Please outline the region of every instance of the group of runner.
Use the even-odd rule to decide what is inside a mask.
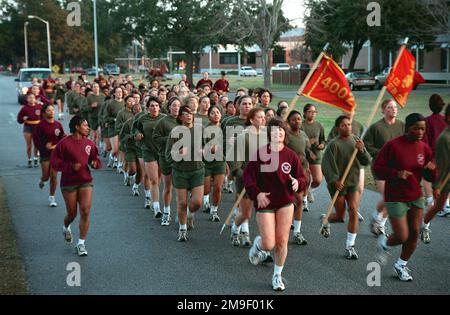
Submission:
[[[145,195],[144,208],[153,210],[154,217],[161,220],[162,227],[170,225],[173,217],[171,208],[172,196],[175,188],[179,229],[178,242],[188,241],[187,231],[194,228],[195,213],[202,209],[210,215],[211,221],[218,222],[223,192],[236,193],[237,206],[231,224],[231,245],[250,247],[249,259],[252,264],[274,262],[273,290],[284,291],[285,284],[281,275],[286,258],[291,227],[295,244],[306,245],[307,241],[301,232],[303,211],[309,211],[310,203],[314,202],[314,190],[321,185],[324,177],[331,197],[339,191],[334,213],[329,218],[329,223],[344,223],[346,208],[350,215],[344,256],[348,259],[358,259],[355,244],[360,222],[359,206],[364,187],[364,168],[370,165],[381,197],[370,223],[371,232],[379,237],[378,258],[383,263],[391,246],[403,245],[402,255],[394,265],[399,279],[405,281],[413,280],[406,265],[415,249],[420,234],[425,244],[430,242],[430,222],[436,213],[443,216],[450,213],[448,202],[449,184],[440,188],[450,170],[450,113],[448,105],[443,116],[444,102],[437,94],[430,97],[431,119],[416,113],[408,116],[405,124],[397,119],[398,109],[394,100],[386,100],[382,106],[383,119],[370,126],[365,139],[360,139],[365,128],[348,113],[337,118],[333,129],[326,140],[324,127],[317,121],[317,107],[311,104],[304,105],[303,112],[289,111],[287,101],[280,101],[275,108],[271,108],[273,93],[264,89],[238,89],[234,100],[228,99],[229,85],[225,73],[214,85],[206,72],[195,88],[184,78],[177,85],[165,86],[155,79],[148,86],[142,81],[136,86],[131,76],[105,79],[101,74],[92,84],[82,77],[63,84],[61,80],[50,84],[58,92],[70,87],[63,97],[45,98],[38,83],[32,87],[18,116],[18,122],[23,123],[29,167],[36,165],[39,151],[42,170],[40,189],[50,179],[49,206],[56,207],[56,172],[62,172],[61,187],[67,210],[63,231],[65,240],[71,244],[73,240],[70,225],[80,211],[80,238],[76,248],[79,256],[87,255],[85,244],[89,226],[89,213],[92,202],[92,178],[89,168],[100,169],[99,153],[108,159],[107,167],[115,169],[124,176],[123,185],[132,187],[132,196],[139,196],[142,184]],[[70,136],[66,136],[63,127],[55,118],[54,100],[58,105],[58,117],[62,119],[66,102],[70,116]],[[251,242],[249,224],[254,209],[260,235]],[[355,148],[359,152],[345,183],[340,181]],[[429,182],[427,192],[428,211],[426,217],[421,218],[426,207],[421,190],[422,179]],[[385,225],[389,216],[394,233],[387,238]],[[160,197],[161,180],[163,184],[162,201]],[[33,140],[35,144],[33,160]]]

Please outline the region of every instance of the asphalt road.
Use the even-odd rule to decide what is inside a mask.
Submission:
[[[4,184],[20,251],[23,257],[31,294],[52,294],[71,295],[88,294],[211,295],[258,295],[273,294],[271,287],[272,265],[255,267],[248,262],[248,249],[232,247],[229,240],[229,229],[219,236],[221,224],[208,222],[206,214],[198,213],[194,231],[189,232],[189,243],[177,243],[177,225],[162,228],[149,211],[143,209],[143,198],[131,197],[130,189],[121,185],[121,177],[107,168],[94,173],[95,183],[90,232],[87,243],[89,257],[77,258],[73,247],[65,245],[61,232],[65,210],[62,197],[58,189],[57,200],[61,206],[53,210],[47,206],[48,190],[38,190],[39,169],[27,169],[22,127],[16,123],[15,118],[19,110],[16,100],[13,78],[0,76],[0,162],[0,179]],[[367,222],[363,223],[355,245],[361,258],[357,261],[348,261],[343,257],[346,234],[345,224],[332,226],[332,238],[326,239],[319,235],[319,217],[325,210],[330,199],[322,186],[310,211],[304,215],[303,232],[309,243],[305,248],[290,244],[288,258],[283,275],[287,281],[286,294],[383,294],[450,294],[450,260],[448,219],[437,218],[432,224],[432,243],[426,246],[420,243],[409,265],[413,271],[414,281],[410,283],[402,283],[393,278],[392,262],[381,271],[381,287],[368,287],[366,280],[368,274],[367,265],[374,260],[376,240],[369,232]],[[70,271],[66,267],[74,261],[81,266],[81,287],[70,287],[66,281]],[[377,193],[366,191],[363,196],[361,212],[367,219],[378,199]],[[224,220],[232,203],[232,195],[225,195],[219,214]],[[253,219],[250,226],[252,238],[257,235],[257,228]],[[77,222],[73,226],[74,236],[78,239]],[[399,248],[393,252],[397,258]]]

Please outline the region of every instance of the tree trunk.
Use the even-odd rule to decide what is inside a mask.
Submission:
[[[349,67],[348,71],[350,72],[354,71],[354,66],[355,68],[356,61],[361,51],[364,44],[363,40],[358,42],[354,43],[353,48],[353,50],[349,65]]]
[[[264,79],[264,88],[266,89],[270,89],[271,87],[271,76],[270,69],[269,50],[265,48],[263,48],[261,49],[262,55],[263,75]]]
[[[193,61],[194,57],[193,55],[193,51],[186,50],[186,57],[187,61],[186,70],[187,80],[192,83],[192,86],[194,86],[193,77]]]

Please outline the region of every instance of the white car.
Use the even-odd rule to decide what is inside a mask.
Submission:
[[[290,65],[286,63],[278,63],[280,64],[276,64],[274,68],[273,66],[271,69],[271,75],[273,71],[278,71],[285,70],[283,71],[289,70],[291,69]]]
[[[257,71],[251,67],[249,66],[243,66],[245,67],[241,67],[240,74],[240,75],[245,77],[250,76],[256,77],[257,75]]]
[[[33,77],[42,80],[46,80],[52,72],[49,68],[21,68],[18,74],[18,78],[15,79],[15,82],[17,82],[17,89],[18,102],[21,103],[22,96],[26,94],[28,90],[32,85]]]

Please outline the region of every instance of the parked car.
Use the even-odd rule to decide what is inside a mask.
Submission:
[[[23,68],[19,70],[18,77],[14,81],[17,82],[17,86],[16,90],[17,92],[18,102],[21,103],[22,97],[28,92],[28,88],[32,87],[32,81],[34,77],[40,80],[46,80],[51,73],[52,73],[50,69],[46,68]]]
[[[85,71],[86,75],[91,76],[96,76],[96,70],[94,66],[93,68],[91,68],[85,69]],[[103,72],[103,69],[102,68],[98,68],[98,72]]]
[[[240,70],[240,75],[245,77],[250,76],[256,77],[257,75],[257,71],[251,67],[249,66],[242,66]]]
[[[82,74],[86,74],[86,71],[81,67],[75,67],[71,68],[70,72],[73,73]]]
[[[366,88],[370,88],[372,90],[376,89],[375,88],[376,82],[374,77],[369,75],[368,73],[362,72],[348,72],[346,76],[348,82],[351,90],[353,91],[356,90],[354,89],[359,90],[366,87]]]
[[[301,63],[303,64],[297,64],[294,68],[294,69],[299,70],[310,70],[311,66],[310,68],[310,65],[306,63]]]
[[[381,89],[384,85],[390,73],[392,68],[391,67],[387,67],[379,74],[375,76],[376,85],[376,89]]]
[[[105,64],[104,67],[104,71],[105,75],[120,75],[120,67],[118,65],[114,64]]]
[[[277,64],[273,67],[271,69],[271,74],[274,71],[286,70],[290,70],[291,68],[289,64],[285,63],[280,63],[278,64]]]

